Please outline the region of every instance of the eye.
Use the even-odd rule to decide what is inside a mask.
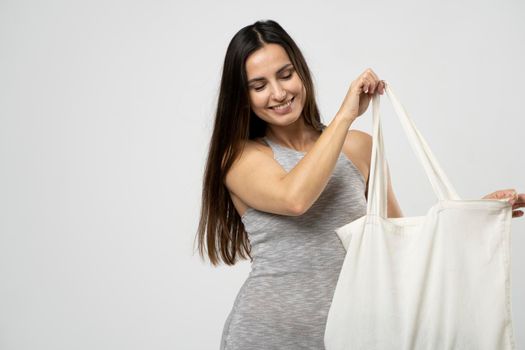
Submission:
[[[293,70],[287,75],[282,77],[282,79],[288,80],[289,79],[293,76]],[[262,91],[264,89],[265,85],[260,85],[262,86],[254,87],[255,91]]]

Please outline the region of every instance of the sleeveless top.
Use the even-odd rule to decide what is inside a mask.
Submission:
[[[282,349],[324,349],[324,335],[326,319],[346,252],[334,229],[357,219],[366,214],[365,179],[349,158],[341,152],[329,181],[318,199],[302,216],[279,215],[248,208],[241,218],[251,245],[252,264],[250,273],[238,293],[224,325],[220,350]],[[262,139],[273,149],[274,159],[288,172],[299,162],[306,153],[282,146],[264,137]]]

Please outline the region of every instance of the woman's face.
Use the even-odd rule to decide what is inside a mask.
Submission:
[[[296,121],[300,118],[304,105],[306,92],[305,88],[300,78],[290,60],[285,50],[279,44],[268,44],[252,53],[246,60],[246,71],[248,79],[248,88],[251,108],[258,117],[271,124],[282,125],[288,125]],[[281,105],[281,109],[276,107]]]

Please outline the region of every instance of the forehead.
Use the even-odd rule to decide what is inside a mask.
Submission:
[[[286,64],[291,63],[288,55],[284,49],[278,44],[267,44],[250,55],[246,61],[246,72],[249,79],[256,77],[272,74]]]

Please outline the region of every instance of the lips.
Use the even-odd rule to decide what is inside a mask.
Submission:
[[[294,97],[287,101],[287,102],[280,104],[276,106],[274,106],[268,107],[271,109],[275,109],[275,107],[291,102],[293,102],[293,101],[295,97],[294,95]]]

